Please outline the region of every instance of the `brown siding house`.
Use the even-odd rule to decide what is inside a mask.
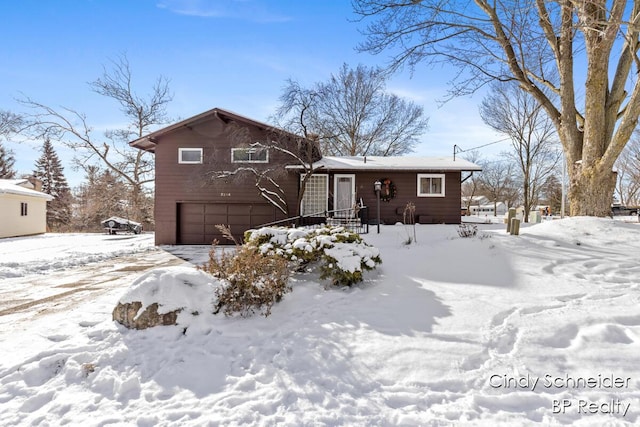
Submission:
[[[155,153],[155,244],[209,244],[215,239],[228,244],[215,225],[227,224],[236,237],[241,237],[246,229],[300,214],[324,216],[326,211],[352,208],[357,202],[369,207],[370,220],[376,205],[375,181],[384,180],[380,219],[385,223],[401,222],[406,204],[411,201],[416,207],[416,221],[423,223],[460,223],[461,177],[463,171],[480,171],[479,167],[467,161],[438,158],[396,157],[322,157],[313,143],[273,127],[221,109],[216,108],[152,133],[129,143],[134,147]],[[298,193],[304,169],[294,157],[285,153],[285,149],[313,165],[316,172],[307,182],[302,203],[298,206]]]
[[[328,205],[330,209],[342,209],[354,203],[369,207],[368,213],[370,221],[374,219],[377,201],[374,183],[378,180],[382,185],[380,209],[381,223],[392,224],[403,220],[405,208],[410,201],[415,207],[415,221],[423,224],[442,223],[459,224],[461,220],[460,211],[462,172],[481,171],[480,167],[465,160],[433,157],[393,157],[357,156],[331,157],[327,156],[314,164],[314,168],[319,168],[319,174],[325,174],[328,187]],[[296,165],[288,168],[296,169]]]

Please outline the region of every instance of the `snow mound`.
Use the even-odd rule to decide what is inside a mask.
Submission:
[[[570,242],[578,244],[585,243],[589,244],[608,245],[636,242],[640,241],[640,224],[632,223],[627,223],[607,218],[583,217],[572,217],[559,220],[547,221],[525,228],[521,229],[520,235],[544,238],[551,238],[566,242]]]
[[[212,314],[215,298],[214,289],[221,283],[209,274],[191,267],[179,266],[154,269],[146,273],[133,282],[131,286],[118,301],[123,304],[139,301],[143,304],[138,313],[142,313],[146,308],[154,303],[158,303],[158,313],[163,314],[182,309],[177,318],[177,324],[183,327],[191,326],[194,316]]]

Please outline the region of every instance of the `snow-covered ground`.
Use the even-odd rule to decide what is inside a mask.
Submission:
[[[65,312],[54,311],[26,320],[14,314],[0,316],[0,425],[67,425],[98,426],[314,425],[387,426],[395,425],[638,425],[640,414],[640,224],[605,219],[575,218],[550,221],[522,228],[520,237],[507,235],[502,224],[479,224],[476,238],[459,238],[456,225],[417,225],[417,244],[405,245],[410,228],[388,225],[363,237],[381,250],[382,265],[359,286],[351,289],[328,289],[312,275],[294,276],[292,292],[274,308],[271,317],[229,318],[201,313],[184,334],[182,325],[141,331],[127,330],[111,321],[111,311],[127,289],[123,283]],[[38,238],[0,240],[0,270],[15,284],[22,276],[26,284],[39,274],[42,280],[91,252],[77,235],[72,244],[63,236],[46,235]],[[188,265],[131,273],[130,285],[137,279],[166,283],[208,285],[199,272]],[[136,252],[141,260],[154,253],[150,242],[133,247],[93,245],[101,260],[121,251]],[[206,258],[207,247],[164,248],[196,262]],[[201,307],[207,295],[183,296],[193,307]]]
[[[53,271],[81,266],[116,257],[154,249],[154,235],[149,233],[137,235],[129,234],[111,235],[98,233],[84,234],[69,233],[65,234],[48,233],[36,236],[0,239],[0,279],[23,276],[40,273],[45,274]]]

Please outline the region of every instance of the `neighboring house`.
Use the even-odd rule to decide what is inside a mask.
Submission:
[[[381,219],[385,223],[394,223],[402,220],[405,207],[411,201],[415,206],[416,221],[423,223],[460,223],[461,171],[480,171],[477,165],[461,159],[398,157],[323,157],[313,149],[304,165],[313,165],[314,174],[308,179],[302,203],[298,206],[298,195],[306,169],[293,157],[273,148],[265,149],[260,147],[277,145],[301,156],[311,142],[273,127],[221,109],[216,108],[157,131],[131,142],[132,146],[155,153],[155,200],[156,244],[210,244],[214,238],[226,243],[216,224],[228,224],[235,236],[241,236],[245,230],[267,223],[296,216],[299,212],[304,215],[316,214],[321,221],[327,211],[353,208],[356,202],[368,206],[369,220],[374,219],[376,210],[375,181],[382,181]],[[221,171],[233,172],[221,178]],[[268,170],[270,175],[259,175]]]
[[[462,212],[466,215],[497,216],[501,216],[506,214],[508,210],[507,205],[503,202],[499,202],[495,203],[491,201],[485,196],[473,196],[472,198],[466,197],[462,197]],[[467,211],[467,206],[469,207]]]
[[[27,179],[0,179],[0,238],[23,236],[37,234],[41,234],[46,232],[46,203],[54,197],[36,190],[36,184]]]

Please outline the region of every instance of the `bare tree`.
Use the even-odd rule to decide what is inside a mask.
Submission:
[[[352,70],[347,64],[343,64],[337,75],[332,74],[328,81],[316,83],[312,88],[305,88],[295,81],[289,79],[280,100],[281,104],[273,120],[284,128],[308,138],[314,136],[319,138],[324,153],[330,155],[371,155],[388,156],[404,154],[412,151],[417,139],[427,128],[428,120],[423,118],[423,108],[386,91],[387,74],[379,68],[371,68],[361,65]]]
[[[565,154],[570,180],[569,200],[571,215],[609,215],[615,184],[614,164],[635,129],[640,113],[640,81],[637,77],[640,27],[640,0],[587,1],[583,2],[528,0],[516,2],[495,2],[481,0],[465,3],[449,0],[353,0],[355,11],[365,20],[371,20],[365,31],[367,38],[359,49],[375,53],[394,51],[390,65],[392,69],[405,65],[413,67],[422,62],[433,64],[444,61],[459,67],[459,72],[452,81],[450,96],[470,93],[492,81],[514,81],[542,105],[555,126]]]
[[[76,206],[74,210],[73,225],[74,229],[80,231],[102,231],[101,221],[113,216],[119,216],[123,217],[127,216],[127,201],[122,199],[121,195],[126,192],[126,185],[120,177],[109,170],[102,170],[96,166],[86,166],[86,174],[85,181],[75,189],[75,194]]]
[[[640,136],[637,131],[621,155],[616,164],[617,168],[617,179],[616,194],[619,200],[622,205],[631,205],[635,206],[640,205]]]
[[[560,212],[562,207],[562,199],[563,195],[562,186],[560,179],[555,175],[550,175],[546,180],[541,190],[541,196],[545,202],[549,205],[552,213],[556,212]]]
[[[60,141],[75,152],[74,164],[86,170],[90,166],[100,165],[124,181],[128,187],[129,213],[138,219],[149,216],[143,210],[145,195],[144,185],[153,181],[154,163],[152,154],[147,152],[129,147],[128,141],[149,132],[152,127],[167,123],[166,106],[172,99],[168,80],[162,76],[158,78],[152,88],[151,95],[144,97],[137,95],[133,87],[132,73],[127,57],[123,55],[111,61],[111,69],[104,68],[103,76],[89,84],[93,91],[113,99],[118,102],[125,117],[130,121],[126,128],[110,130],[97,137],[84,114],[68,107],[52,108],[27,97],[20,102],[34,110],[30,116],[32,133],[37,137]]]
[[[479,177],[471,171],[471,175],[462,183],[461,188],[462,197],[464,198],[467,215],[471,213],[471,206],[478,191],[479,183]],[[465,160],[481,166],[484,162],[480,154],[476,149],[468,152],[463,156]]]
[[[496,160],[482,164],[482,172],[478,178],[478,192],[486,196],[489,200],[493,201],[494,207],[494,215],[497,211],[497,203],[504,200],[508,206],[513,206],[519,195],[519,192],[515,183],[513,169],[511,162]]]
[[[10,111],[0,110],[0,138],[6,139],[10,136],[17,133],[21,130],[24,125],[24,121],[23,117]]]
[[[538,204],[541,188],[549,176],[555,171],[561,156],[559,151],[555,147],[555,127],[538,102],[529,94],[519,89],[512,83],[495,83],[491,85],[492,92],[485,97],[480,107],[480,114],[484,122],[497,131],[506,135],[510,138],[513,150],[507,154],[517,165],[522,187],[522,194],[524,210],[524,221],[528,223],[529,211]]]

